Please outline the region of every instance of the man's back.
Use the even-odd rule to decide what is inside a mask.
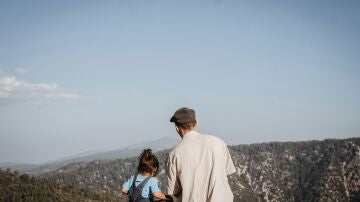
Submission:
[[[169,194],[176,194],[181,191],[181,195],[182,201],[204,202],[207,201],[215,202],[226,201],[233,201],[233,195],[229,186],[227,176],[228,175],[236,171],[226,145],[223,141],[216,137],[208,135],[202,135],[194,131],[190,131],[183,139],[181,143],[180,143],[170,152],[166,167],[166,169],[168,180],[168,185],[167,189]]]

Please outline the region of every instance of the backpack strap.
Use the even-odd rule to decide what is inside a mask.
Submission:
[[[141,194],[144,187],[150,179],[151,177],[150,178],[149,176],[145,178],[137,187],[140,191],[141,189]]]
[[[138,175],[134,175],[132,184],[130,188],[131,190],[131,188],[135,188],[136,187],[135,183]]]

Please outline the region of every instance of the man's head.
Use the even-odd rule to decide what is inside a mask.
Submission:
[[[197,123],[195,114],[195,110],[188,108],[184,107],[179,109],[178,109],[171,118],[170,121],[174,123],[177,131],[181,137],[187,132],[195,129]]]

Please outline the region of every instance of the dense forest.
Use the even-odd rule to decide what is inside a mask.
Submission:
[[[97,191],[75,185],[66,185],[62,183],[57,182],[53,180],[40,177],[36,177],[25,174],[21,174],[17,171],[11,172],[10,169],[4,170],[0,170],[0,202],[16,202],[27,201],[46,202],[73,201],[85,202],[96,201],[124,201],[124,198],[121,198],[121,196],[116,196],[110,193]]]

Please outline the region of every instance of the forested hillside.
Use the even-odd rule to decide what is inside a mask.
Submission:
[[[351,138],[353,139],[298,142],[287,142],[281,143],[277,142],[269,143],[245,145],[229,146],[237,171],[234,175],[228,176],[236,201],[356,201],[360,201],[360,138]],[[68,184],[73,184],[80,185],[84,187],[95,188],[108,192],[116,193],[120,185],[131,175],[136,171],[136,158],[128,158],[109,161],[96,161],[85,163],[77,163],[71,164],[56,171],[44,175],[47,177]],[[163,151],[157,153],[161,163],[161,168],[163,168],[168,151]],[[161,187],[164,191],[164,173],[162,169],[159,176]]]
[[[238,171],[235,175],[230,176],[231,186],[237,199],[243,201],[249,201],[250,198],[255,200],[259,199],[267,201],[360,201],[360,138],[343,140],[333,140],[287,143],[270,143],[247,145],[240,145],[231,147],[233,159]]]
[[[26,174],[20,175],[17,171],[13,172],[9,170],[4,171],[0,169],[0,202],[13,202],[28,201],[45,202],[74,201],[84,202],[95,201],[123,201],[123,198],[118,197],[111,193],[102,192],[93,190],[75,185],[66,185],[62,183],[57,182],[53,180],[40,177],[33,177]]]

